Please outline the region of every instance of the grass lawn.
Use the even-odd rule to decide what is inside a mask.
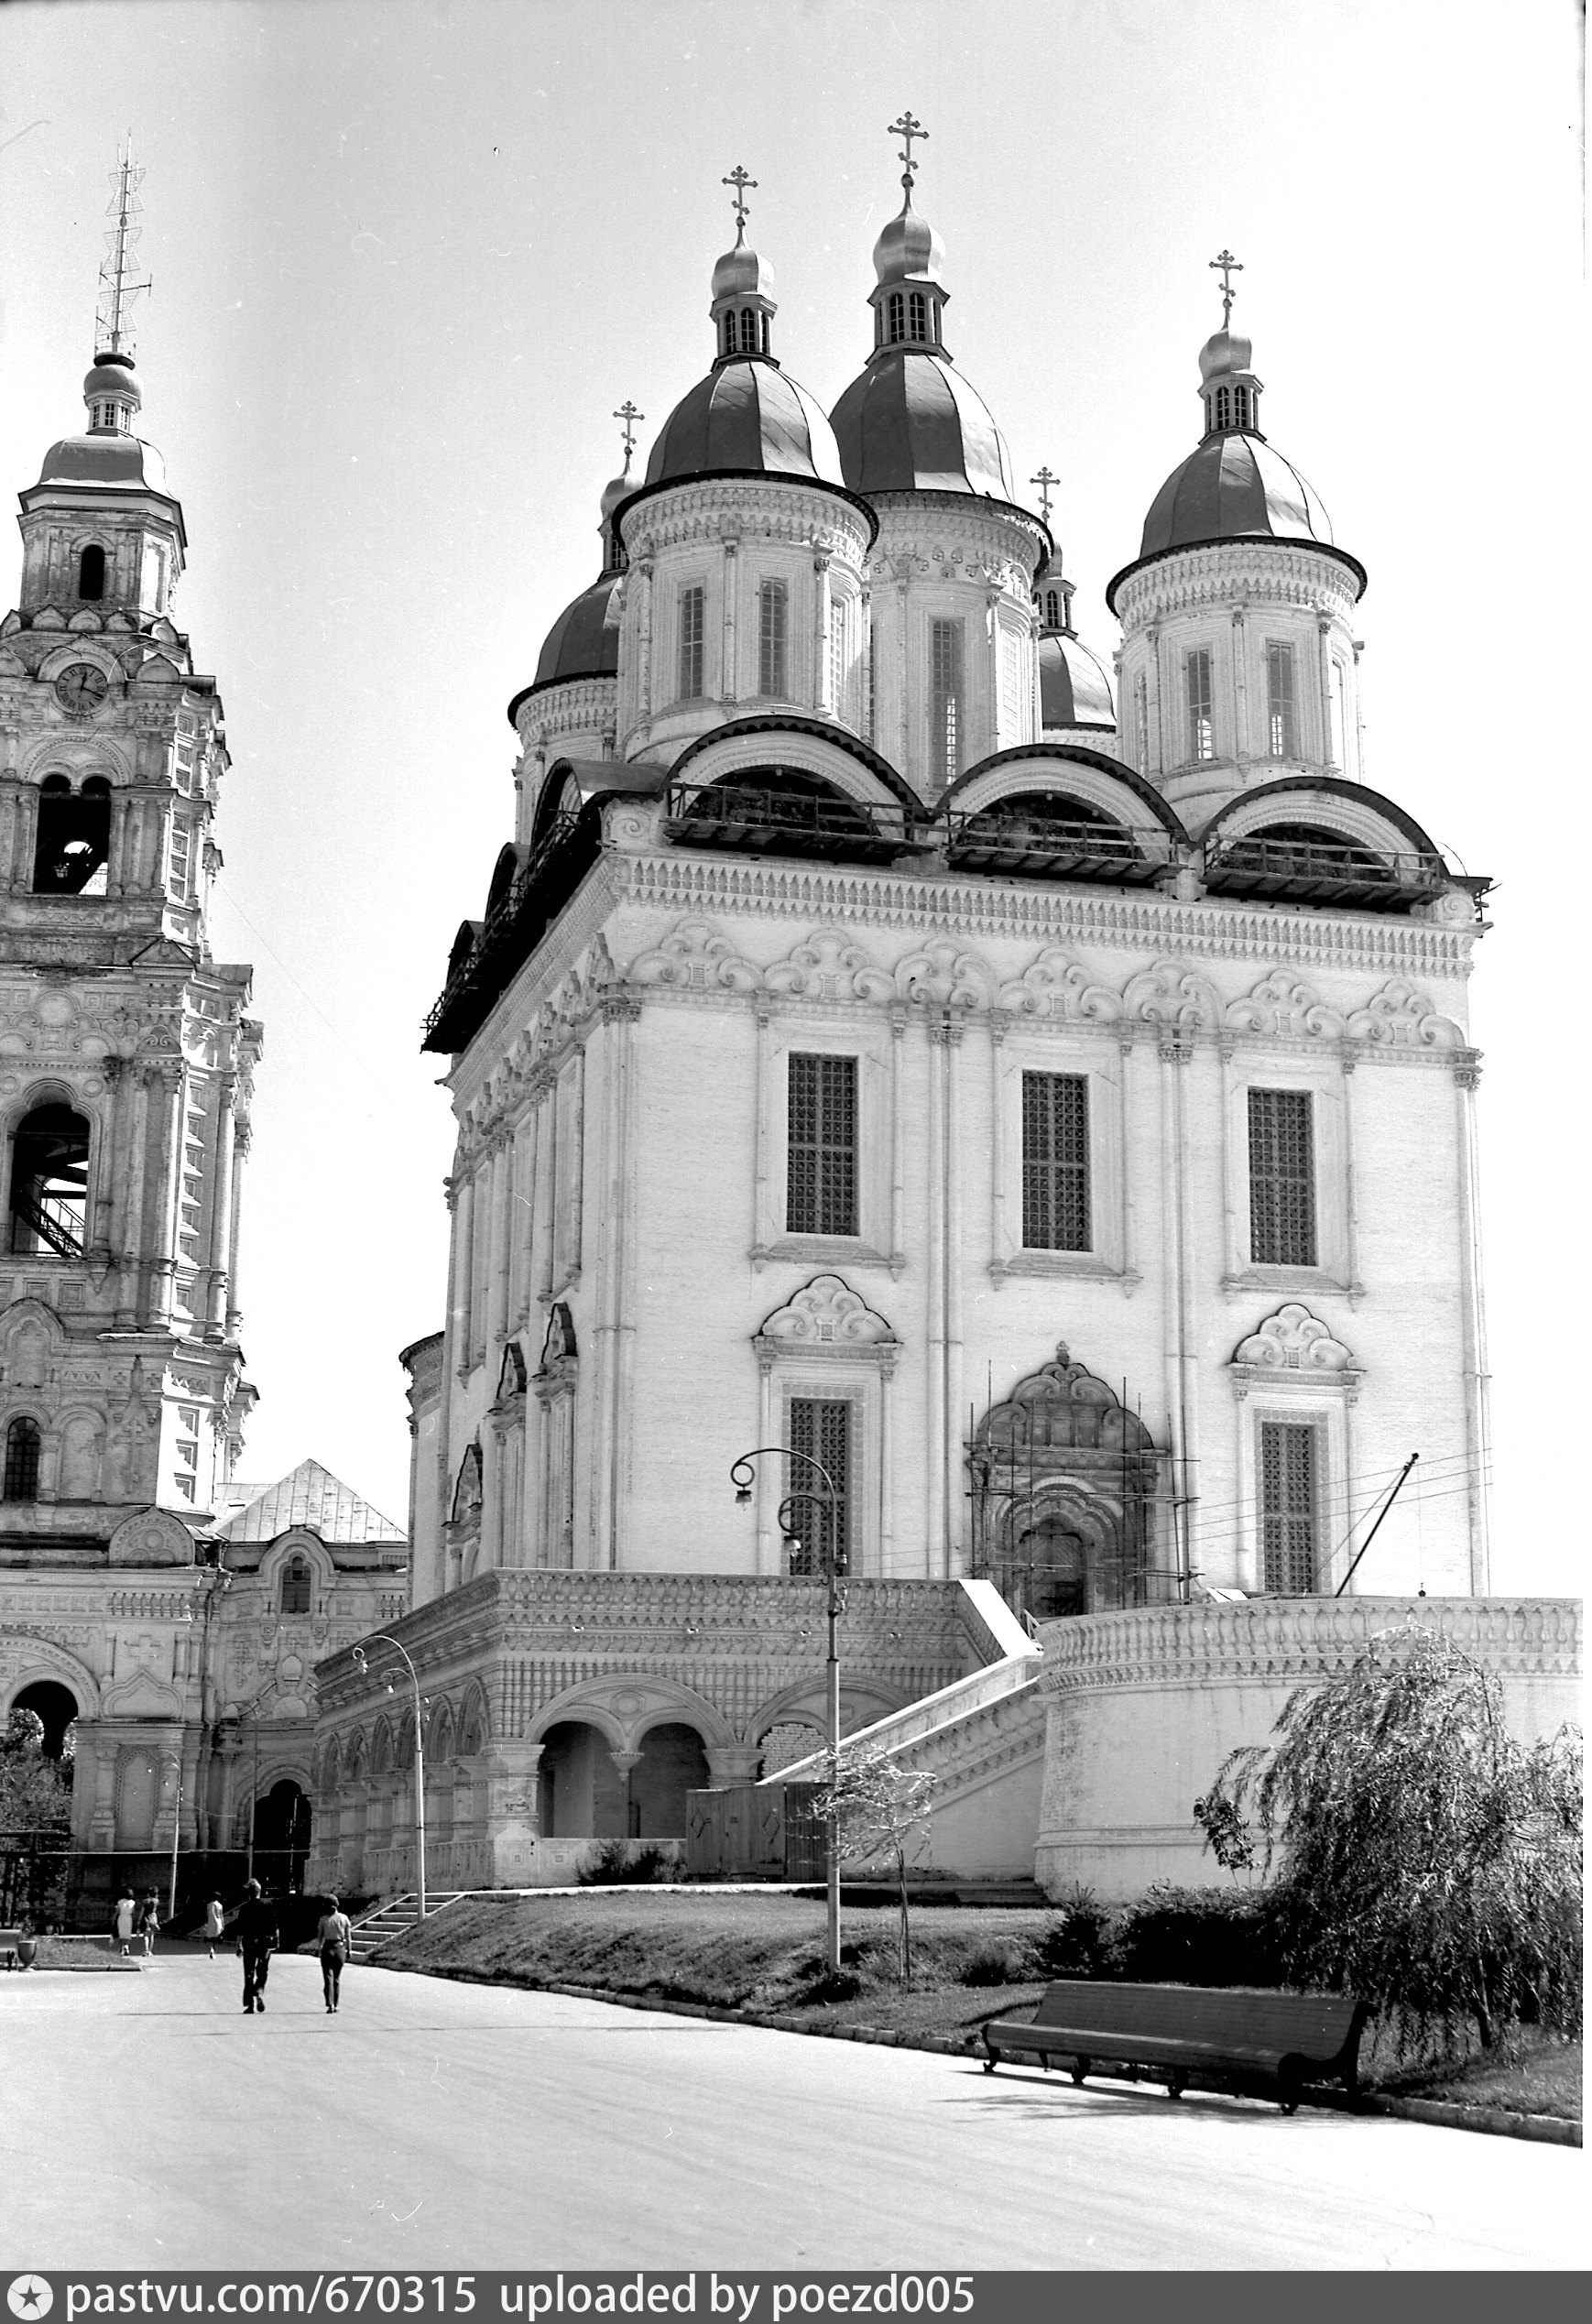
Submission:
[[[897,1963],[898,1915],[890,1909],[847,1907],[843,1914],[843,1977],[836,1989],[826,1969],[823,1903],[759,1891],[707,1893],[682,1887],[598,1889],[579,1896],[466,1898],[385,1948],[381,1960],[391,1967],[439,1972],[463,1970],[504,1982],[589,1984],[621,1993],[794,2015],[805,2021],[976,2039],[980,2025],[996,2015],[1017,2014],[1038,2001],[1048,1977],[1043,1948],[1059,1932],[1062,1915],[1042,1908],[926,1906],[911,1914],[913,1985],[903,1991]],[[1479,2057],[1416,2068],[1386,2037],[1362,2046],[1362,2072],[1368,2084],[1398,2094],[1581,2119],[1581,2046],[1529,2036],[1510,2059]]]

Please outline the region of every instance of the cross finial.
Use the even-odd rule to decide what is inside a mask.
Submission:
[[[904,148],[900,157],[907,167],[901,182],[910,198],[917,168],[921,165],[913,162],[911,149],[914,140],[926,142],[929,133],[910,111],[905,111],[898,120],[888,125],[889,134],[900,136],[904,141]]]
[[[1208,263],[1211,268],[1223,272],[1224,331],[1229,327],[1231,309],[1236,294],[1231,286],[1230,278],[1232,272],[1244,270],[1242,266],[1229,250],[1225,247],[1218,256]]]
[[[1059,481],[1058,476],[1049,470],[1047,464],[1030,481],[1041,488],[1041,516],[1048,526],[1052,508],[1051,487]]]
[[[636,423],[644,420],[646,415],[638,409],[628,397],[625,403],[614,412],[613,416],[621,420],[623,428],[624,459],[624,474],[627,475],[636,442],[634,430]]]
[[[759,182],[749,176],[742,165],[737,164],[732,172],[720,181],[733,188],[733,203],[737,221],[737,245],[744,238],[745,223],[749,211],[744,198],[747,188],[756,188]]]
[[[128,311],[134,297],[150,289],[150,278],[134,279],[137,267],[134,252],[139,236],[142,207],[137,190],[145,171],[133,162],[130,131],[111,177],[113,194],[106,212],[113,223],[106,235],[106,256],[100,267],[100,289],[96,324],[95,354],[131,354],[134,334]]]

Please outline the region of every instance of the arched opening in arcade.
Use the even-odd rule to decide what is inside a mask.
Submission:
[[[0,1727],[0,1759],[3,1762],[5,1797],[0,1802],[0,1921],[12,1926],[25,1919],[36,1928],[60,1917],[64,1910],[70,1860],[73,1727],[80,1707],[71,1690],[56,1680],[40,1680],[20,1688]]]
[[[312,1807],[309,1795],[295,1779],[280,1778],[254,1803],[252,1841],[253,1873],[268,1893],[300,1893],[311,1838]]]
[[[686,1829],[686,1794],[706,1786],[710,1781],[705,1750],[697,1729],[684,1722],[669,1722],[647,1730],[636,1752],[615,1751],[606,1734],[587,1721],[571,1720],[557,1723],[544,1735],[539,1771],[540,1830],[544,1838],[683,1838]]]

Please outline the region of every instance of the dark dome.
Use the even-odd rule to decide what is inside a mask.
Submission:
[[[858,494],[906,490],[965,493],[1012,503],[1015,498],[1007,448],[983,400],[944,356],[925,351],[891,348],[878,355],[842,395],[832,418],[846,485]]]
[[[38,485],[74,485],[168,494],[164,463],[158,452],[135,436],[105,431],[59,440],[47,453],[38,480]]]
[[[1100,660],[1073,634],[1052,632],[1041,637],[1038,652],[1042,730],[1084,727],[1115,728],[1115,715],[1109,681]]]
[[[648,463],[645,484],[652,486],[724,472],[803,477],[840,486],[845,482],[832,428],[817,400],[770,362],[751,357],[721,363],[680,401],[660,431]]]
[[[591,584],[562,611],[548,634],[539,660],[534,683],[539,686],[558,681],[616,673],[622,574],[608,573]]]
[[[1249,537],[1314,540],[1328,548],[1334,544],[1330,521],[1317,496],[1290,463],[1257,434],[1229,431],[1209,434],[1163,484],[1146,518],[1139,551],[1140,560],[1174,549],[1229,539]]]

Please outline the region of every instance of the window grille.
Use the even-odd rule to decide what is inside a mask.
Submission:
[[[954,619],[933,619],[931,625],[931,766],[932,774],[942,785],[948,784],[958,772],[963,681],[963,636],[961,621]]]
[[[1247,429],[1250,423],[1249,390],[1241,384],[1234,389],[1236,424],[1240,429]]]
[[[857,1064],[856,1058],[792,1053],[789,1061],[787,1232],[847,1237],[856,1233]]]
[[[280,1585],[280,1611],[284,1614],[307,1615],[311,1609],[311,1576],[308,1564],[296,1558],[284,1568]]]
[[[898,292],[890,294],[888,302],[888,340],[892,344],[901,342],[905,336],[905,302],[903,294]]]
[[[759,695],[785,698],[788,693],[787,675],[787,634],[788,592],[784,581],[764,580],[759,586],[758,688]]]
[[[924,293],[915,291],[910,293],[909,305],[910,335],[914,340],[924,340],[927,335],[927,302]]]
[[[1022,1075],[1022,1156],[1023,1246],[1028,1249],[1085,1251],[1090,1249],[1089,1126],[1087,1076],[1026,1072]]]
[[[37,1500],[41,1439],[38,1424],[29,1417],[16,1418],[7,1429],[4,1479],[4,1499],[7,1501],[30,1501]]]
[[[1251,1087],[1248,1092],[1251,1260],[1256,1264],[1313,1266],[1317,1263],[1313,1141],[1313,1101],[1310,1092]]]
[[[732,355],[736,352],[736,330],[735,314],[731,311],[726,313],[724,318],[724,344],[723,352],[726,355]]]
[[[703,693],[704,592],[701,584],[683,589],[680,595],[678,695],[682,700],[700,698]]]
[[[742,310],[740,341],[742,353],[756,353],[758,346],[758,315],[756,310],[748,308]]]
[[[1319,1506],[1319,1457],[1317,1431],[1308,1424],[1265,1422],[1260,1423],[1259,1502],[1263,1582],[1266,1592],[1290,1596],[1312,1594],[1317,1588],[1316,1544]]]
[[[1216,395],[1216,427],[1226,430],[1229,426],[1230,411],[1230,399],[1228,387],[1223,387],[1218,389]]]
[[[844,600],[832,600],[830,609],[829,665],[829,704],[836,716],[845,717],[846,710],[845,698],[848,663],[848,629],[849,607]]]
[[[1291,758],[1296,755],[1296,734],[1293,652],[1290,644],[1272,642],[1267,645],[1269,739],[1270,755],[1275,758]]]
[[[791,1450],[819,1463],[835,1489],[832,1505],[821,1479],[803,1459],[789,1462],[788,1520],[794,1545],[790,1553],[790,1572],[794,1575],[822,1575],[826,1569],[826,1553],[833,1547],[837,1572],[847,1572],[850,1561],[849,1509],[852,1406],[843,1400],[792,1398],[790,1404],[790,1439]]]
[[[1185,663],[1190,748],[1190,758],[1199,761],[1209,760],[1215,757],[1212,693],[1211,655],[1208,649],[1198,649],[1188,654]]]
[[[1046,595],[1046,618],[1048,626],[1054,627],[1061,626],[1058,593],[1050,590]]]
[[[1135,687],[1136,740],[1139,773],[1148,775],[1150,769],[1150,741],[1147,679],[1142,674],[1137,679]]]

